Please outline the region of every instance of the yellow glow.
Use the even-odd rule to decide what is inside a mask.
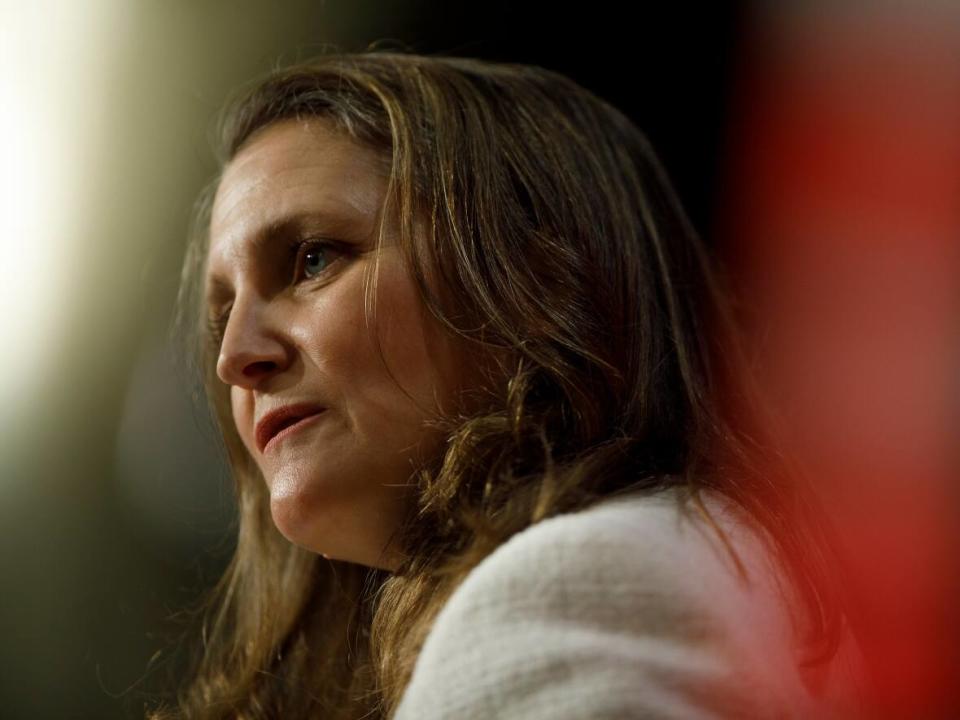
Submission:
[[[10,368],[2,375],[5,382],[16,380],[24,366],[30,366],[50,330],[50,309],[44,306],[43,270],[45,265],[55,273],[58,268],[50,266],[56,239],[47,231],[59,216],[56,206],[50,207],[45,222],[40,210],[45,187],[56,192],[54,168],[43,138],[51,133],[43,127],[43,118],[29,96],[28,77],[11,77],[10,67],[4,64],[0,106],[6,108],[0,120],[0,215],[0,306],[4,309],[0,322],[0,333],[9,349],[17,348],[16,352],[8,353],[8,360],[15,360],[19,367]]]
[[[0,403],[9,413],[41,377],[49,356],[55,353],[54,336],[67,310],[67,279],[76,251],[86,184],[80,168],[83,151],[95,138],[95,113],[103,94],[103,44],[104,24],[98,21],[112,3],[33,0],[19,3],[5,3],[0,24],[0,309],[0,335],[6,348],[4,370],[0,377]]]

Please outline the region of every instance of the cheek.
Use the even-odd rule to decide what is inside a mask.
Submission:
[[[393,266],[380,280],[378,332],[387,362],[397,379],[416,400],[421,412],[447,414],[454,410],[454,402],[465,381],[462,353],[458,352],[457,339],[452,337],[423,305],[412,278]]]
[[[403,391],[410,393],[420,405],[433,398],[434,387],[439,380],[435,367],[446,352],[439,333],[425,327],[421,302],[414,283],[405,270],[394,248],[388,246],[384,253],[376,283],[375,327],[368,329],[364,311],[364,291],[360,271],[333,284],[316,307],[307,308],[295,332],[298,342],[330,376],[338,390],[351,400],[368,409],[377,406],[388,416],[408,416],[415,408]]]

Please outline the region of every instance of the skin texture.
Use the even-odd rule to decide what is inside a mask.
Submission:
[[[364,316],[364,277],[378,265],[375,248],[387,183],[382,157],[319,120],[287,120],[270,126],[254,135],[225,169],[212,208],[206,280],[210,316],[224,316],[217,373],[230,388],[232,413],[238,434],[261,471],[270,493],[272,518],[280,532],[295,544],[328,557],[393,570],[401,558],[389,541],[412,500],[410,481],[415,462],[443,450],[444,438],[423,424],[436,413],[450,411],[463,389],[465,356],[424,309],[399,251],[391,222],[386,222],[375,293],[375,322],[368,329]],[[256,441],[256,423],[270,410],[296,403],[312,403],[327,408],[321,415],[260,450]],[[298,242],[319,239],[336,241],[340,250],[313,247],[312,255],[296,248]],[[385,366],[374,335],[379,335]]]

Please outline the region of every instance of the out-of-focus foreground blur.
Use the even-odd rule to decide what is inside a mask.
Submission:
[[[877,684],[870,701],[876,717],[948,717],[957,712],[958,649],[958,426],[960,403],[960,4],[945,1],[672,3],[627,22],[627,11],[592,2],[588,10],[493,2],[458,8],[426,0],[404,3],[292,0],[284,3],[187,0],[3,0],[0,7],[0,333],[7,351],[0,379],[0,517],[6,541],[0,546],[0,718],[139,717],[163,665],[148,661],[168,644],[166,618],[214,580],[230,551],[231,492],[213,428],[168,331],[193,199],[215,170],[207,139],[212,117],[230,91],[274,66],[318,54],[332,44],[348,51],[398,41],[413,50],[535,63],[567,73],[630,114],[652,138],[699,230],[727,264],[742,297],[759,374],[780,412],[787,441],[815,478],[844,542],[866,661]]]
[[[758,375],[784,415],[788,446],[810,473],[839,529],[848,560],[845,582],[855,600],[853,618],[874,683],[871,716],[914,718],[960,717],[960,530],[960,431],[960,4],[952,2],[757,3],[746,38],[731,107],[738,119],[730,124],[722,238],[723,252],[737,268],[739,286],[749,300]]]

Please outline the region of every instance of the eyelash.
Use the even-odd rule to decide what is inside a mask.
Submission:
[[[317,280],[325,276],[336,261],[329,262],[326,267],[316,275],[311,277],[304,275],[304,266],[306,254],[312,251],[321,250],[325,252],[332,252],[342,256],[347,254],[346,250],[334,242],[315,239],[297,240],[291,244],[291,253],[293,257],[293,267],[292,284]],[[221,346],[232,306],[229,306],[216,317],[208,318],[207,325],[208,336],[212,345],[216,348]]]
[[[229,308],[218,316],[213,318],[209,318],[207,322],[207,333],[210,344],[215,348],[219,348],[222,344],[223,338],[230,313]]]

